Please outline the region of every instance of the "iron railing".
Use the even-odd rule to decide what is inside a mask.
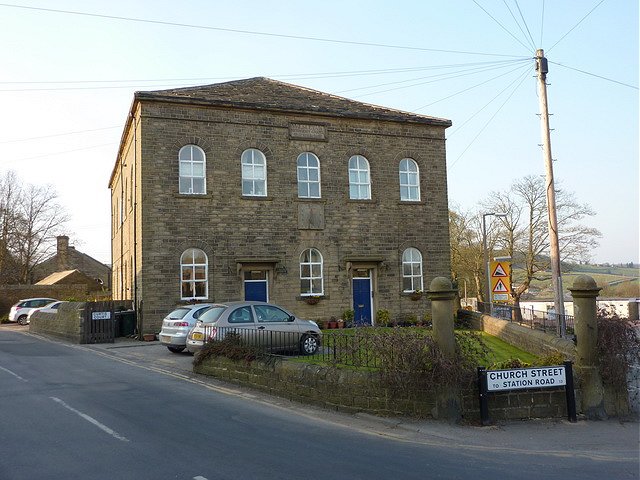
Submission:
[[[521,306],[519,309],[511,305],[493,304],[478,302],[478,311],[491,316],[515,322],[533,329],[541,330],[547,332],[559,332],[559,320],[562,316],[552,312],[536,310]],[[574,335],[574,315],[563,315],[565,322],[567,335]]]
[[[201,340],[205,343],[225,341],[254,349],[258,352],[275,355],[290,356],[304,356],[309,363],[317,363],[369,368],[380,368],[383,362],[380,352],[380,345],[384,343],[383,334],[370,327],[357,328],[355,332],[343,332],[339,330],[324,331],[319,335],[309,332],[294,332],[265,330],[257,330],[253,328],[231,327],[217,327],[213,325],[205,325],[202,332],[193,332],[195,340]],[[303,346],[306,337],[312,334],[318,341],[318,349],[312,354],[305,353]]]

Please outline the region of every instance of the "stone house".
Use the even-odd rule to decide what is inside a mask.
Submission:
[[[110,267],[102,263],[90,256],[77,250],[74,246],[69,245],[69,237],[65,235],[57,236],[56,253],[44,261],[35,266],[33,274],[33,282],[36,283],[55,273],[67,272],[72,270],[76,270],[84,276],[75,274],[71,277],[78,279],[83,279],[82,284],[88,283],[90,290],[110,290],[112,274]]]
[[[429,309],[429,300],[418,295],[435,276],[450,277],[445,131],[451,121],[367,104],[266,78],[255,78],[212,85],[148,92],[135,92],[111,178],[113,299],[132,299],[138,312],[140,330],[144,333],[159,332],[162,319],[175,304],[250,299],[267,300],[281,305],[304,318],[325,320],[353,309],[356,322],[375,323],[377,309],[387,309],[393,318],[422,317]]]

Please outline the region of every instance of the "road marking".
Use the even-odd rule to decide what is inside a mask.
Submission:
[[[63,406],[65,408],[91,423],[115,438],[124,442],[130,442],[126,437],[122,436],[113,430],[98,421],[90,416],[75,409],[67,404],[62,400],[56,397],[48,397]]]
[[[208,480],[207,478],[200,476],[195,476],[197,477],[193,477],[193,480]]]
[[[27,380],[15,373],[10,370],[3,367],[0,367],[0,370],[2,370],[10,374],[20,380],[26,382],[28,382],[28,380]]]

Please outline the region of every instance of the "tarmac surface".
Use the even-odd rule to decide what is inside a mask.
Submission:
[[[290,410],[329,422],[349,426],[358,430],[397,439],[441,446],[491,452],[498,448],[502,451],[522,455],[544,452],[552,456],[581,457],[592,460],[631,462],[636,465],[640,480],[640,425],[636,419],[612,419],[597,421],[580,420],[572,424],[568,420],[552,419],[500,422],[487,427],[453,424],[430,420],[415,420],[404,418],[381,418],[366,414],[352,415],[297,403],[193,373],[192,368],[193,356],[187,353],[171,353],[157,341],[144,342],[128,338],[120,338],[112,344],[75,345],[61,340],[38,336],[44,340],[63,344],[71,348],[85,349],[137,367],[168,375],[183,381],[199,384],[206,388],[247,400]],[[0,336],[5,329],[29,335],[29,327],[3,323],[0,327]]]

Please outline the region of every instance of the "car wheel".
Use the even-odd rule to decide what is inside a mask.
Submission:
[[[179,347],[167,346],[168,350],[174,353],[178,353],[182,352],[185,348],[186,347]]]
[[[21,325],[27,325],[27,315],[20,315],[22,316],[18,317],[17,322]]]
[[[317,352],[319,347],[319,343],[318,338],[314,335],[304,335],[300,342],[300,350],[303,355],[312,355]]]

